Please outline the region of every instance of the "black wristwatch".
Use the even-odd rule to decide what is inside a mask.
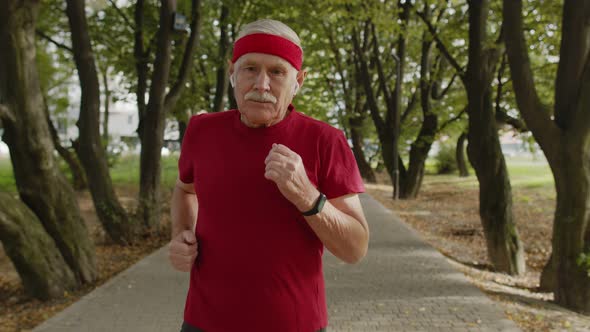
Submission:
[[[325,195],[324,194],[320,192],[320,194],[314,205],[309,211],[303,212],[303,216],[312,216],[319,213],[322,210],[325,203],[327,199]]]

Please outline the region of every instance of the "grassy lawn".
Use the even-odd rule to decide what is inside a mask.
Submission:
[[[523,188],[541,188],[553,191],[554,187],[554,180],[549,165],[543,161],[524,160],[521,158],[507,158],[506,160],[511,183],[512,187],[516,189]],[[429,175],[424,178],[424,184],[442,184],[444,183],[457,185],[459,187],[478,187],[478,182],[473,168],[468,169],[470,176],[465,178],[458,177],[456,174],[440,175],[434,175],[435,165],[435,160],[428,160],[426,167],[426,171]]]
[[[140,159],[138,155],[128,155],[120,158],[111,169],[111,176],[114,183],[128,185],[139,185],[139,179]],[[162,169],[161,184],[164,187],[172,187],[176,181],[177,175],[178,154],[169,156],[162,157],[161,164]]]
[[[509,158],[507,161],[512,186],[516,189],[521,188],[546,188],[549,192],[553,192],[553,179],[551,171],[548,165],[544,162]],[[120,157],[111,169],[111,176],[114,183],[124,185],[139,185],[139,156],[135,155],[128,155]],[[425,177],[425,184],[445,183],[454,184],[460,187],[477,187],[478,183],[473,169],[470,169],[470,176],[466,178],[460,178],[454,174],[444,175],[435,175]],[[164,188],[173,186],[177,176],[177,168],[178,154],[174,154],[162,158],[162,174],[161,183]],[[16,192],[16,189],[11,164],[9,158],[0,158],[0,191]],[[433,164],[430,160],[427,163],[427,173],[429,173],[434,169]]]
[[[117,185],[132,185],[139,186],[139,165],[140,163],[139,156],[133,155],[129,155],[120,157],[111,169],[111,175],[113,182]],[[174,185],[177,175],[177,170],[178,154],[162,157],[162,168],[161,183],[163,188],[170,187]],[[16,187],[12,170],[12,166],[9,158],[5,157],[0,157],[0,191],[11,192],[16,192]]]
[[[4,157],[0,157],[0,191],[9,192],[16,192],[16,186],[12,170],[12,167],[10,159],[7,155],[6,157],[2,156]]]

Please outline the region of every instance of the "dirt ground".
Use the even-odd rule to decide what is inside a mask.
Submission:
[[[107,238],[98,222],[90,194],[84,191],[77,196],[82,215],[93,238],[96,248],[98,275],[98,281],[76,292],[65,294],[64,298],[43,302],[30,298],[25,294],[15,269],[0,245],[0,332],[22,332],[29,331],[33,328],[73,303],[83,296],[104,283],[112,277],[162,246],[169,241],[169,235],[168,204],[164,204],[162,228],[158,234],[147,235],[138,244],[131,246],[122,246],[111,243]],[[130,210],[134,208],[133,204],[136,202],[137,192],[128,188],[118,188],[117,192],[123,205]],[[169,193],[163,193],[165,202],[169,201]]]
[[[555,200],[553,191],[545,188],[513,188],[513,209],[518,231],[525,249],[527,271],[525,275],[518,277],[492,272],[486,254],[486,250],[482,227],[478,215],[478,187],[462,186],[452,178],[442,180],[438,178],[427,178],[418,199],[392,201],[392,186],[367,184],[367,192],[397,214],[408,225],[419,232],[422,238],[445,255],[453,266],[463,272],[471,282],[481,289],[492,299],[502,306],[508,317],[517,323],[523,331],[590,331],[590,318],[559,307],[552,302],[554,294],[538,292],[540,273],[551,252],[551,235]]]

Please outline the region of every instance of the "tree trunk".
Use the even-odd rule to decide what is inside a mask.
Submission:
[[[102,141],[105,148],[108,148],[109,142],[109,123],[110,107],[111,91],[109,90],[108,77],[108,67],[106,67],[102,72],[103,85],[104,89],[104,101],[105,99],[103,118],[103,126]]]
[[[139,124],[138,125],[137,132],[140,138],[142,135],[142,122],[146,112],[146,101],[147,83],[149,68],[148,64],[149,60],[149,50],[144,50],[144,35],[143,31],[145,6],[145,0],[137,0],[134,12],[134,21],[135,25],[134,36],[134,53],[137,78],[137,82],[135,94],[137,99]]]
[[[555,265],[558,263],[553,259],[554,254],[551,254],[541,273],[539,285],[539,291],[550,292],[554,291],[555,285],[557,285],[557,273]]]
[[[361,48],[355,31],[352,39],[357,58],[360,63],[359,69],[362,82],[367,96],[367,100],[372,119],[375,125],[382,148],[381,152],[384,164],[390,176],[392,184],[394,187],[393,197],[400,193],[398,186],[396,186],[396,178],[402,179],[402,172],[403,164],[398,152],[399,126],[400,116],[401,84],[403,81],[406,57],[407,31],[412,5],[408,0],[404,3],[398,0],[399,13],[398,15],[401,26],[398,39],[396,52],[399,70],[396,74],[395,88],[392,90],[389,85],[389,80],[384,72],[380,54],[377,36],[374,24],[370,22],[373,39],[372,59],[376,64],[380,87],[384,95],[386,110],[384,119],[380,115],[378,103],[372,88],[373,77],[369,70],[367,61],[364,55],[364,49]],[[396,171],[399,172],[396,177]]]
[[[407,173],[402,179],[400,176],[400,198],[407,199],[416,198],[422,185],[425,167],[425,163],[438,129],[438,116],[432,112],[431,105],[431,98],[432,82],[429,76],[431,69],[431,48],[432,42],[426,31],[423,36],[421,55],[420,80],[420,87],[421,107],[423,115],[423,119],[421,127],[417,137],[411,146],[409,163]],[[426,18],[430,18],[430,13],[429,6],[426,4],[424,8],[424,14]]]
[[[589,227],[590,221],[590,166],[590,153],[589,144],[590,130],[587,129],[585,134],[586,138],[582,139],[573,132],[569,135],[565,135],[562,142],[560,164],[553,165],[557,195],[556,200],[555,221],[553,233],[553,256],[557,282],[554,289],[555,298],[556,302],[584,314],[590,314],[590,257],[584,256],[588,254],[588,245],[590,241]],[[590,112],[590,97],[581,97],[573,106]],[[586,74],[586,82],[579,91],[590,91],[590,67]],[[585,263],[578,262],[581,258]]]
[[[178,120],[179,133],[179,137],[178,141],[181,145],[188,125],[188,122],[183,120]]]
[[[105,231],[114,242],[125,244],[133,242],[138,230],[137,223],[130,218],[119,202],[114,190],[109,172],[105,150],[102,145],[99,127],[100,119],[100,93],[98,77],[86,21],[84,0],[67,0],[67,6],[66,10],[70,25],[72,40],[72,46],[82,92],[79,119],[77,123],[79,130],[79,142],[75,146],[77,153],[86,172],[90,190],[96,211]]]
[[[556,189],[556,207],[553,231],[553,257],[556,270],[555,300],[560,304],[579,312],[590,315],[590,260],[589,256],[590,240],[590,97],[590,26],[590,3],[586,1],[578,1],[566,0],[563,7],[562,37],[559,63],[555,88],[555,122],[561,130],[561,134],[552,145],[544,147],[544,151],[553,150],[547,158],[553,171]]]
[[[152,229],[159,227],[161,209],[159,195],[161,171],[161,151],[163,144],[163,137],[165,126],[165,111],[164,106],[166,89],[171,65],[171,38],[172,14],[176,8],[173,0],[162,0],[160,7],[160,15],[157,41],[156,56],[146,112],[142,121],[140,165],[140,210],[145,228]]]
[[[54,240],[63,257],[74,273],[77,280],[81,282],[93,282],[96,277],[95,251],[77,204],[73,190],[59,170],[53,155],[54,148],[46,119],[35,59],[35,23],[38,11],[38,2],[9,0],[0,13],[0,104],[4,104],[0,113],[4,129],[3,139],[9,147],[17,188],[22,200],[38,217],[46,230]]]
[[[225,107],[224,100],[228,87],[228,73],[226,60],[228,57],[229,49],[228,30],[228,23],[229,9],[225,4],[221,4],[221,14],[219,22],[220,30],[220,35],[218,45],[218,62],[219,60],[216,76],[216,86],[212,112],[219,112],[223,111]]]
[[[437,116],[431,113],[429,114],[425,115],[422,126],[417,138],[413,143],[411,147],[409,165],[405,176],[402,178],[400,172],[400,198],[407,199],[416,198],[421,187],[424,175],[425,167],[425,163],[436,133],[437,125]]]
[[[349,123],[352,143],[352,147],[353,153],[357,162],[361,175],[366,182],[372,183],[376,183],[376,179],[375,175],[364,154],[362,136],[360,129],[362,126],[363,118],[356,116],[351,116],[349,119]]]
[[[9,194],[0,192],[0,239],[7,254],[13,263],[22,281],[26,293],[30,296],[43,300],[64,296],[65,291],[74,289],[77,285],[76,278],[65,261],[52,238],[48,235],[36,215],[24,204]]]
[[[227,94],[229,102],[229,109],[237,109],[237,101],[236,101],[233,87],[232,87],[228,85],[227,88]]]
[[[466,86],[468,98],[469,129],[468,134],[468,155],[475,170],[479,183],[480,215],[486,240],[489,259],[496,270],[513,275],[521,275],[525,270],[524,251],[513,218],[511,188],[504,158],[501,151],[493,109],[491,93],[491,83],[500,52],[496,49],[483,49],[486,38],[486,29],[489,0],[474,0],[469,2],[469,60],[466,75]]]
[[[459,172],[459,176],[462,177],[467,177],[469,176],[469,172],[467,164],[465,158],[465,149],[464,144],[467,137],[467,133],[463,132],[459,137],[457,141],[456,148],[456,159],[457,165]]]
[[[552,252],[551,259],[543,271],[542,282],[543,286],[552,283],[556,302],[570,309],[590,315],[590,261],[588,257],[590,244],[590,140],[590,86],[590,25],[590,3],[586,1],[565,0],[563,9],[560,58],[555,85],[555,95],[554,118],[551,118],[547,106],[543,105],[538,95],[531,67],[524,35],[522,12],[522,0],[505,0],[503,11],[504,23],[507,31],[506,44],[509,63],[518,107],[528,127],[544,152],[554,175],[556,191],[556,206],[553,229]]]
[[[387,110],[385,115],[385,119],[381,116],[377,97],[373,89],[373,75],[369,70],[369,65],[365,54],[366,52],[365,45],[361,46],[360,36],[355,27],[352,34],[353,49],[355,54],[355,60],[357,63],[360,83],[365,91],[369,111],[377,132],[377,134],[381,147],[381,153],[384,165],[390,177],[392,185],[395,186],[394,175],[394,161],[393,157],[394,141],[395,136],[393,122],[396,103],[392,102],[392,95],[386,81],[382,66],[378,65],[379,69],[379,78],[381,87],[385,95]],[[379,58],[377,41],[375,39],[373,46],[373,60],[379,64]],[[405,56],[402,48],[398,53],[401,63],[403,68],[403,60]],[[405,38],[400,35],[398,42],[398,46],[405,45]],[[403,75],[398,75],[399,79]]]
[[[159,227],[161,210],[160,201],[161,151],[163,143],[166,115],[176,104],[184,86],[193,63],[193,58],[200,34],[200,0],[192,0],[192,12],[191,33],[185,47],[181,66],[176,81],[166,94],[170,74],[172,49],[171,45],[172,33],[171,29],[172,23],[172,14],[176,9],[176,0],[161,0],[159,27],[157,34],[156,56],[152,76],[148,103],[145,115],[142,121],[142,129],[140,133],[141,146],[140,165],[140,184],[139,207],[144,226],[150,231]]]
[[[75,190],[79,191],[87,189],[88,185],[85,173],[76,155],[70,150],[61,145],[57,132],[49,116],[47,105],[45,105],[46,117],[52,140],[55,147],[58,153],[64,160],[68,165],[72,174],[72,183]]]

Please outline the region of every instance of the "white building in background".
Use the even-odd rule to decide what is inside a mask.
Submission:
[[[137,108],[130,103],[122,102],[115,102],[110,104],[108,123],[109,144],[109,148],[117,151],[122,150],[132,152],[136,150],[139,151],[139,140],[136,132],[139,122]],[[53,123],[57,130],[61,141],[64,146],[70,146],[72,140],[78,139],[78,128],[76,125],[79,113],[79,105],[73,105],[69,108],[69,112],[52,117]],[[101,106],[100,119],[100,127],[99,129],[102,136],[104,121],[104,111]]]
[[[140,152],[140,143],[137,131],[139,123],[139,117],[137,107],[129,102],[118,101],[110,104],[108,120],[109,150],[115,152],[131,153],[132,154]],[[73,109],[67,114],[53,119],[54,123],[58,129],[58,133],[62,142],[65,146],[69,146],[71,140],[75,140],[78,136],[78,127],[75,125],[78,118],[79,109]],[[169,153],[169,150],[175,150],[179,149],[179,144],[174,141],[178,141],[178,124],[174,121],[167,121],[164,137],[165,141],[164,145],[163,154]],[[104,118],[104,110],[101,108],[100,119],[100,133],[103,134]]]
[[[4,142],[0,140],[0,158],[5,158],[9,157],[9,151],[8,147]],[[1,133],[1,129],[0,131]]]
[[[116,102],[111,104],[108,117],[108,124],[109,144],[110,148],[116,150],[121,149],[128,152],[135,153],[139,153],[139,140],[137,130],[139,123],[139,117],[137,109],[128,103]],[[101,135],[104,131],[104,111],[101,111],[100,115],[101,119],[100,129]]]

